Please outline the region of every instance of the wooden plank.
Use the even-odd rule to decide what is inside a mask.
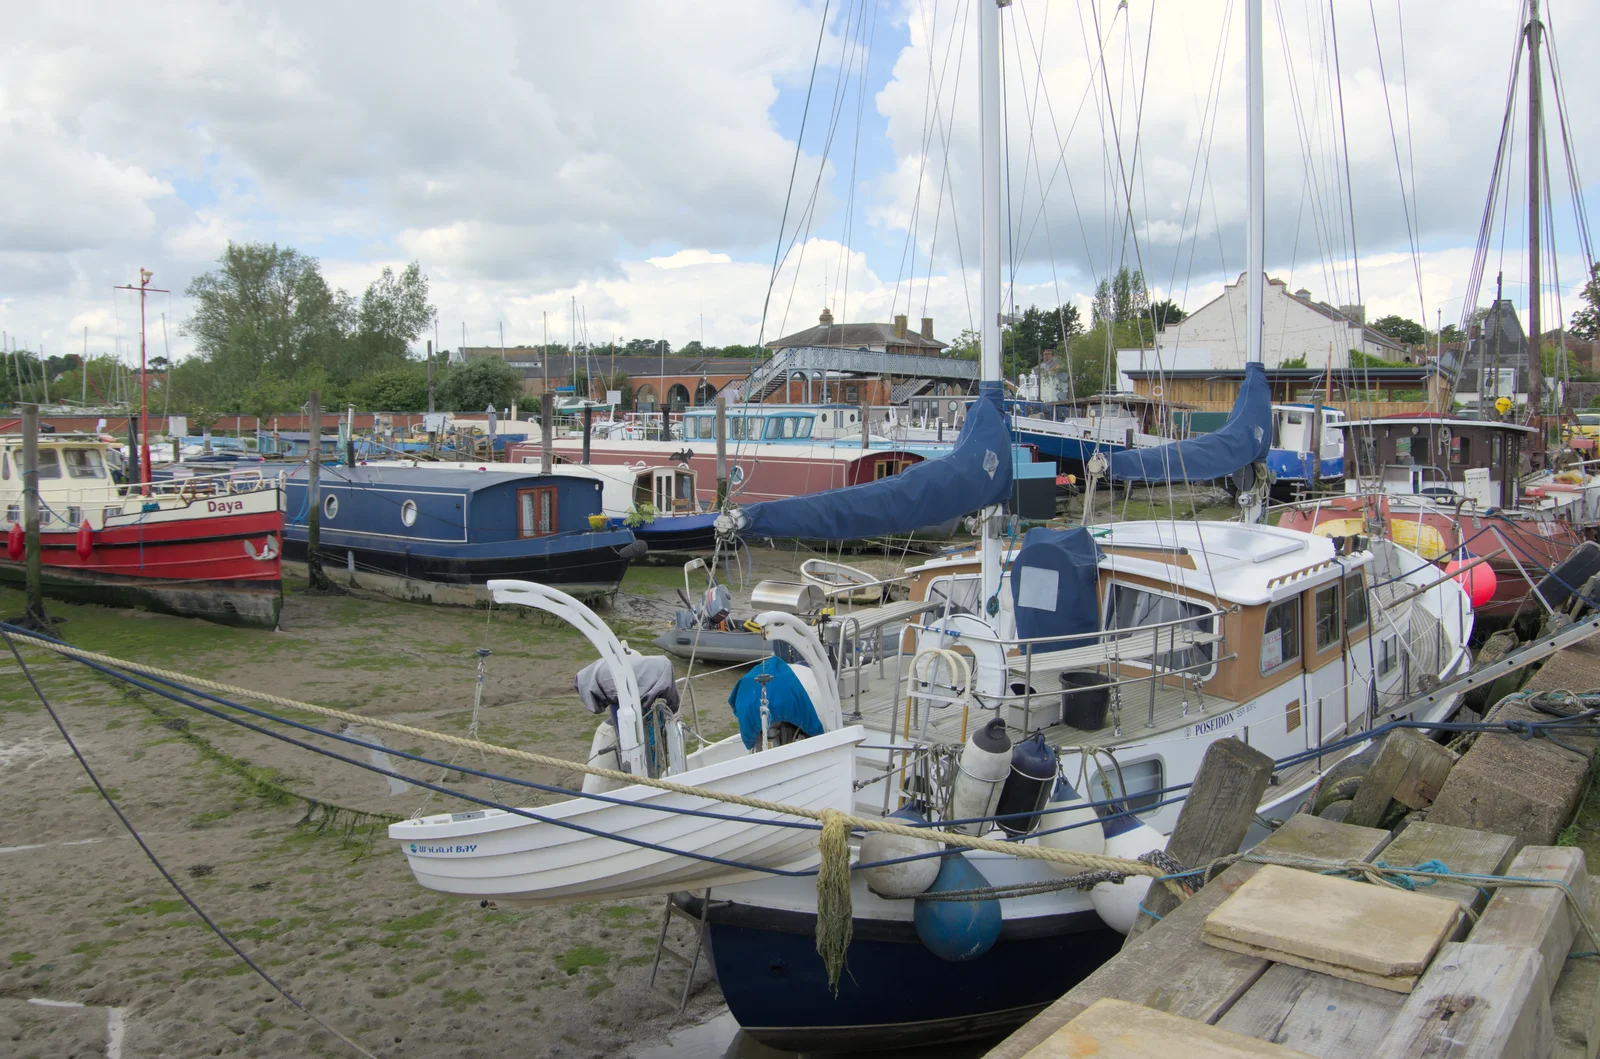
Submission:
[[[1287,965],[1331,977],[1341,978],[1375,988],[1389,990],[1402,995],[1410,993],[1415,987],[1421,974],[1380,975],[1332,963],[1213,935],[1205,934],[1204,939],[1207,944],[1226,950],[1260,957],[1275,965]]]
[[[1389,733],[1384,739],[1371,767],[1363,778],[1345,822],[1359,826],[1379,826],[1402,779],[1412,767],[1414,761],[1422,752],[1418,745],[1426,739],[1410,730],[1400,729]]]
[[[1200,928],[1206,916],[1262,866],[1240,862],[1227,870],[1049,1007],[990,1051],[988,1059],[1018,1059],[1101,997],[1121,999],[1204,1022],[1215,1022],[1265,972],[1269,961],[1217,949],[1200,940]],[[1388,832],[1336,823],[1301,813],[1294,816],[1258,846],[1258,850],[1337,861],[1371,858],[1389,838]]]
[[[1273,759],[1233,737],[1213,742],[1208,748],[1165,850],[1181,864],[1197,867],[1238,851],[1253,821],[1255,811],[1266,791],[1274,766]],[[1158,917],[1163,917],[1179,905],[1178,898],[1164,886],[1152,886],[1143,905]],[[1141,914],[1127,936],[1125,947],[1159,920]]]
[[[1516,842],[1510,837],[1494,833],[1425,822],[1411,823],[1385,848],[1382,859],[1384,863],[1398,867],[1414,867],[1430,860],[1439,860],[1452,871],[1479,874],[1496,874],[1506,867],[1515,852]],[[1417,883],[1420,891],[1432,896],[1454,899],[1465,909],[1481,910],[1488,900],[1482,888],[1470,884],[1439,882],[1425,887],[1419,879]]]
[[[1272,958],[1302,966],[1301,960],[1315,961],[1311,969],[1337,974],[1344,969],[1362,973],[1374,985],[1383,979],[1419,975],[1455,925],[1461,912],[1455,901],[1277,865],[1266,865],[1207,917],[1202,930],[1206,941],[1240,943],[1278,954]]]
[[[1393,798],[1412,810],[1425,808],[1432,805],[1455,763],[1459,760],[1459,755],[1428,738],[1419,736],[1416,745],[1416,753],[1394,789]]]
[[[1388,1031],[1405,1000],[1404,994],[1275,962],[1248,991],[1218,1022],[1219,1026],[1327,1059],[1367,1059]]]
[[[1502,886],[1496,889],[1478,923],[1469,934],[1466,943],[1522,947],[1540,952],[1544,962],[1540,987],[1546,996],[1552,992],[1579,926],[1565,891],[1554,887]],[[1584,851],[1575,847],[1530,846],[1523,849],[1506,870],[1506,876],[1559,880],[1569,885],[1580,902],[1586,905],[1589,897]]]
[[[1553,1035],[1548,999],[1537,984],[1543,960],[1533,949],[1448,942],[1402,1007],[1385,1039],[1374,1049],[1370,1059],[1526,1059],[1549,1054]]]
[[[1553,1059],[1595,1059],[1600,1050],[1600,959],[1591,957],[1573,958],[1569,953],[1550,1000],[1555,1037]],[[1600,922],[1600,885],[1591,877],[1588,884],[1589,900],[1588,912],[1591,923]],[[1573,939],[1572,953],[1595,952],[1595,941],[1581,930]]]
[[[1127,1002],[1102,998],[1026,1054],[1026,1059],[1170,1059],[1176,1055],[1191,1059],[1309,1059],[1305,1054],[1238,1033]]]

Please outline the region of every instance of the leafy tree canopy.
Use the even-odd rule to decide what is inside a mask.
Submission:
[[[1372,328],[1380,333],[1408,345],[1416,345],[1426,342],[1429,333],[1421,324],[1391,313],[1373,322]]]
[[[1582,306],[1573,313],[1568,328],[1569,333],[1577,337],[1591,340],[1600,339],[1600,262],[1595,262],[1590,268],[1590,277],[1580,294]]]
[[[1150,305],[1150,314],[1153,321],[1158,330],[1179,323],[1189,315],[1170,298],[1155,302]]]
[[[524,392],[521,375],[499,356],[480,356],[472,358],[465,364],[452,367],[443,380],[442,385],[436,384],[436,395],[439,406],[444,410],[466,413],[482,412],[488,406],[502,408],[521,398]]]
[[[1110,321],[1120,324],[1133,322],[1142,318],[1148,320],[1150,307],[1149,294],[1141,271],[1123,266],[1110,280],[1101,280],[1096,289],[1091,312],[1091,324],[1098,325]]]

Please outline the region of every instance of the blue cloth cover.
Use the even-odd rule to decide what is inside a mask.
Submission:
[[[757,674],[770,673],[774,676],[766,688],[770,723],[789,722],[809,736],[821,735],[824,728],[808,695],[788,663],[774,656],[768,656],[741,678],[731,693],[728,700],[738,722],[743,743],[749,750],[759,745],[762,729],[760,710],[761,704],[761,687],[755,678]]]
[[[1011,564],[1011,588],[1018,637],[1024,639],[1098,632],[1100,624],[1097,582],[1101,551],[1086,527],[1058,530],[1036,527],[1029,530]],[[1091,641],[1081,640],[1058,645],[1062,647],[1088,646]],[[1035,650],[1053,648],[1052,644],[1041,644]]]
[[[797,538],[812,540],[847,540],[909,532],[975,512],[983,507],[1008,501],[1012,493],[1012,439],[1001,405],[1001,384],[985,382],[981,387],[980,398],[974,401],[951,453],[917,463],[894,475],[873,482],[784,499],[754,503],[743,509],[747,522],[740,532],[744,537]]]
[[[1223,478],[1252,463],[1266,460],[1271,444],[1271,404],[1270,389],[1264,368],[1259,362],[1246,364],[1245,378],[1230,417],[1218,430],[1196,437],[1155,447],[1129,449],[1110,455],[1109,478],[1119,481],[1203,481]]]

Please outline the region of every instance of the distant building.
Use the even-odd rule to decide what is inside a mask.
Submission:
[[[903,314],[895,316],[893,323],[870,323],[836,324],[830,309],[824,309],[816,326],[767,342],[765,348],[774,352],[797,347],[819,347],[905,354],[933,354],[947,348],[947,344],[934,339],[932,318],[922,318],[920,332],[911,331],[908,326],[908,317]]]
[[[1291,293],[1284,282],[1267,276],[1263,302],[1263,363],[1269,368],[1302,362],[1306,368],[1340,370],[1351,366],[1351,350],[1400,364],[1412,363],[1415,359],[1407,346],[1365,325],[1365,306],[1351,305],[1337,308],[1315,300],[1306,288]],[[1157,333],[1153,349],[1118,351],[1118,366],[1126,387],[1129,370],[1242,370],[1246,359],[1247,290],[1242,273],[1222,294],[1176,323]]]
[[[1481,396],[1489,406],[1503,395],[1519,405],[1526,402],[1529,378],[1529,359],[1528,342],[1512,300],[1502,298],[1494,301],[1481,321],[1470,325],[1464,354],[1446,350],[1441,359],[1441,367],[1456,377],[1456,400],[1469,407],[1477,407]]]
[[[723,387],[750,374],[753,365],[750,359],[690,356],[612,355],[609,350],[596,350],[586,354],[543,354],[538,347],[522,346],[501,347],[467,347],[462,351],[467,359],[501,355],[523,378],[523,389],[532,397],[537,397],[548,388],[562,398],[574,396],[605,400],[605,380],[623,372],[634,391],[634,407],[642,411],[659,409],[664,403],[673,410],[710,403]],[[574,376],[586,388],[580,394],[574,391]]]

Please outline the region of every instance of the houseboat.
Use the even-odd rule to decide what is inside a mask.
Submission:
[[[306,560],[310,503],[316,503],[319,516],[319,554],[324,563],[418,580],[454,584],[481,584],[493,578],[527,579],[583,595],[614,592],[630,560],[645,551],[627,529],[613,527],[603,513],[600,482],[562,474],[542,475],[490,465],[480,470],[398,462],[347,467],[322,466],[317,497],[308,497],[307,467],[296,468],[285,480],[285,551],[290,560]]]
[[[281,610],[281,543],[283,524],[276,479],[258,474],[248,480],[202,475],[144,486],[119,484],[111,474],[121,454],[96,435],[58,434],[39,437],[38,465],[44,593],[66,601],[137,607],[228,624],[274,628]],[[22,435],[0,435],[0,500],[4,505],[8,547],[0,562],[0,579],[21,584],[25,575],[22,517]]]
[[[1180,413],[1190,410],[1190,406],[1166,404],[1137,394],[1115,393],[1053,403],[1017,402],[1012,404],[1014,432],[1019,442],[1034,447],[1043,459],[1055,461],[1079,472],[1096,452],[1107,456],[1131,449],[1157,446],[1186,436]]]
[[[1589,493],[1583,489],[1524,491],[1519,483],[1525,448],[1536,433],[1535,428],[1514,423],[1435,416],[1395,417],[1337,423],[1346,436],[1346,495],[1290,506],[1280,518],[1280,526],[1332,536],[1381,533],[1427,560],[1486,556],[1497,577],[1493,600],[1478,608],[1481,631],[1523,615],[1533,619],[1540,608],[1532,595],[1532,584],[1568,557],[1586,538],[1577,521],[1588,508]]]
[[[1314,472],[1316,482],[1339,480],[1344,476],[1345,439],[1343,428],[1347,418],[1343,410],[1324,405],[1296,404],[1273,404],[1273,443],[1266,462],[1276,482],[1290,487],[1313,482]]]

